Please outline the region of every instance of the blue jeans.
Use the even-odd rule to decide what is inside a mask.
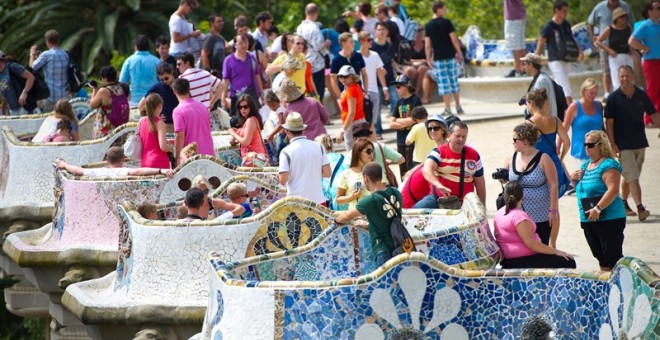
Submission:
[[[312,74],[312,79],[315,86],[321,103],[322,103],[324,97],[325,89],[325,69],[316,72]]]
[[[416,209],[438,209],[438,205],[437,200],[434,194],[428,194],[428,195],[422,198],[421,200],[414,204],[413,208]]]
[[[378,267],[382,266],[390,257],[385,251],[382,251],[374,255],[374,258],[375,266]]]
[[[369,98],[372,100],[373,104],[373,121],[375,128],[376,133],[378,134],[382,134],[382,127],[380,113],[380,97],[379,93],[370,91],[369,94]]]

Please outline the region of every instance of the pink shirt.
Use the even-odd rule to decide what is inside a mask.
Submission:
[[[264,143],[262,139],[261,132],[259,129],[259,124],[256,120],[257,118],[253,116],[247,120],[255,120],[253,123],[256,125],[256,129],[253,133],[252,138],[250,142],[247,146],[241,146],[241,155],[244,156],[249,152],[254,152],[262,154],[267,154]],[[244,137],[246,130],[247,121],[246,121],[242,127],[238,129],[238,134],[242,137]]]
[[[145,117],[140,120],[138,127],[139,134],[142,145],[141,163],[141,167],[146,167],[166,169],[170,168],[169,158],[166,152],[162,151],[159,144],[157,131],[153,132],[150,129],[149,119]],[[155,125],[160,121],[159,117],[155,117]]]
[[[505,216],[505,208],[501,208],[496,213],[494,219],[494,231],[496,240],[502,251],[505,259],[509,259],[516,258],[538,254],[538,253],[530,249],[524,244],[517,231],[516,226],[520,223],[526,220],[530,222],[535,240],[541,242],[540,238],[536,232],[536,225],[529,215],[525,211],[515,208],[511,210]]]
[[[285,114],[285,118],[291,112],[297,112],[301,114],[303,121],[308,127],[302,132],[309,140],[313,141],[317,136],[327,133],[324,124],[328,122],[328,113],[322,104],[310,97],[303,97],[303,99],[288,103]]]
[[[198,153],[214,156],[214,147],[211,132],[211,126],[209,112],[205,105],[191,98],[187,98],[179,102],[178,106],[173,111],[174,132],[178,132],[182,131],[185,132],[184,147],[193,142],[197,143]]]

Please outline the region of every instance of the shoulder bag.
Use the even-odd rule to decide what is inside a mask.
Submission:
[[[139,120],[137,128],[135,133],[130,135],[124,145],[124,153],[125,157],[129,158],[129,159],[137,161],[141,160],[141,155],[143,147],[140,137],[139,132],[140,127],[141,123],[144,119],[144,117]]]
[[[465,170],[464,168],[465,164],[466,150],[464,146],[461,153],[460,173],[459,178],[459,196],[451,195],[444,197],[439,197],[437,194],[437,189],[433,188],[432,190],[437,202],[439,209],[443,209],[456,210],[461,209],[461,198],[463,197],[464,187],[464,180]]]
[[[388,181],[389,185],[393,187],[398,187],[398,182],[396,176],[387,164],[387,160],[385,157],[384,152],[380,143],[376,143],[379,147],[380,151],[383,161],[383,166],[385,169],[386,176]]]

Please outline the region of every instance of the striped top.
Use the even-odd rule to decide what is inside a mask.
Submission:
[[[451,150],[449,142],[435,149],[426,158],[433,161],[438,165],[435,174],[442,185],[450,189],[452,195],[459,196],[460,187],[459,189],[460,176],[461,152],[457,153]],[[464,148],[466,149],[464,177],[464,186],[463,195],[460,197],[461,201],[467,193],[474,191],[474,177],[482,177],[484,172],[483,166],[478,153],[475,149],[466,145]]]
[[[190,84],[190,97],[202,103],[207,107],[210,105],[211,95],[211,90],[216,91],[221,82],[218,78],[214,76],[207,71],[195,68],[190,68],[180,75],[180,78],[187,79]]]

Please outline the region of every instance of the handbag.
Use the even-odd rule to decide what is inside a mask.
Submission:
[[[141,123],[144,118],[141,118],[138,123],[138,127],[135,133],[130,135],[124,145],[124,155],[130,159],[137,161],[141,160],[141,155],[143,146],[140,137],[139,132],[139,128]]]
[[[602,198],[604,196],[600,195],[602,196],[594,196],[582,198],[580,200],[586,220],[589,216],[590,215],[586,212],[594,208]]]
[[[437,194],[437,190],[433,187],[432,191],[437,202],[438,208],[441,209],[456,210],[461,209],[461,198],[463,197],[464,185],[464,177],[465,169],[464,171],[466,152],[465,146],[462,150],[461,155],[459,187],[459,196],[452,195],[440,197]]]
[[[381,145],[379,144],[381,143],[377,143],[379,147],[380,151],[383,161],[383,165],[385,169],[387,179],[390,186],[394,187],[398,187],[398,182],[396,176],[391,169],[387,166],[387,162]]]

